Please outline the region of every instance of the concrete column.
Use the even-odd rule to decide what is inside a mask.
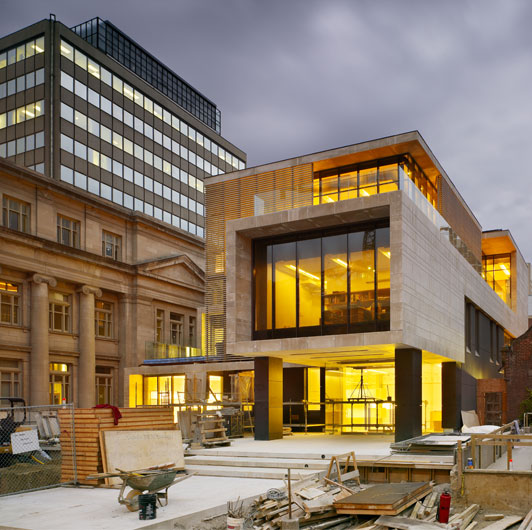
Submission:
[[[31,279],[31,299],[30,314],[31,336],[30,377],[30,405],[41,405],[48,404],[50,399],[49,394],[49,303],[48,286],[54,287],[58,284],[54,278],[49,277],[38,274],[34,274]]]
[[[85,285],[79,289],[80,297],[79,328],[79,349],[80,353],[79,358],[78,385],[78,406],[82,408],[88,408],[92,407],[96,404],[95,391],[95,367],[96,363],[95,354],[95,296],[102,297],[102,291],[98,288]]]
[[[279,439],[283,437],[283,363],[282,359],[270,357],[256,357],[255,362],[255,439],[260,440],[268,440]]]
[[[129,382],[125,380],[125,369],[128,368],[138,366],[136,354],[137,335],[135,321],[136,316],[133,303],[133,298],[123,293],[119,298],[119,306],[116,325],[118,334],[119,344],[120,366],[118,372],[118,406],[125,407],[129,406]]]
[[[457,430],[461,427],[462,378],[462,371],[456,362],[442,362],[442,428]]]
[[[395,349],[395,398],[396,402],[395,423],[395,441],[397,442],[422,435],[422,412],[421,408],[422,388],[422,354],[421,350],[410,348],[408,349]]]

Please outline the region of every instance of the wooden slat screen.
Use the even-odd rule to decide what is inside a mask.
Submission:
[[[312,189],[313,171],[311,163],[255,175],[246,176],[218,183],[206,184],[206,313],[207,337],[206,344],[208,357],[218,356],[225,357],[226,312],[225,231],[226,222],[230,220],[275,212],[299,207],[312,205]]]

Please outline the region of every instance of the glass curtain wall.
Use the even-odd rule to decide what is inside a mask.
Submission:
[[[482,277],[507,305],[511,305],[511,254],[505,254],[503,255],[483,256],[482,263]]]
[[[313,204],[322,204],[361,197],[365,197],[380,193],[395,191],[400,188],[400,175],[411,180],[433,206],[437,207],[437,190],[433,183],[426,176],[410,155],[403,155],[395,157],[323,171],[315,173],[313,185]]]
[[[390,245],[388,220],[379,224],[351,226],[341,230],[325,231],[286,238],[254,241],[254,339],[260,339],[350,333],[389,330],[390,308]]]

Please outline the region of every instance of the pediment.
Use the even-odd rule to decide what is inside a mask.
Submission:
[[[139,270],[148,273],[152,275],[197,287],[203,288],[205,281],[204,271],[186,255],[174,256],[176,257],[165,258],[148,262],[138,265]]]

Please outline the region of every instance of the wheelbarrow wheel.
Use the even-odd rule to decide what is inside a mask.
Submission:
[[[138,496],[143,492],[135,489],[131,489],[133,490],[129,491],[126,497],[126,503],[125,501],[126,506],[129,511],[134,512],[139,510],[139,501]]]

